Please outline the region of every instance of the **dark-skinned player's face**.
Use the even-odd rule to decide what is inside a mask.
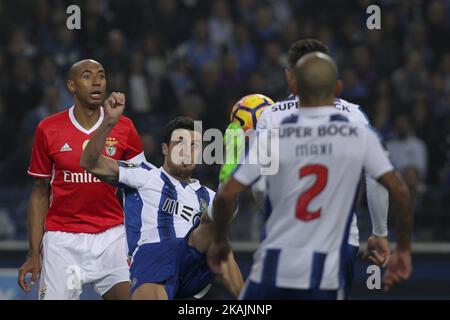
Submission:
[[[74,78],[68,82],[69,89],[75,94],[77,99],[84,105],[88,107],[98,107],[103,103],[106,89],[106,80],[104,68],[100,64],[93,62],[85,62],[77,68],[72,78]]]

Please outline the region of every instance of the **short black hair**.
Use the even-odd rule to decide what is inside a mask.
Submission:
[[[288,68],[293,69],[300,58],[309,53],[314,52],[321,52],[329,55],[329,50],[327,46],[318,40],[314,39],[303,39],[297,41],[290,46],[288,53]]]
[[[171,140],[172,134],[175,130],[180,129],[184,129],[192,131],[194,130],[194,120],[191,118],[183,116],[178,116],[170,121],[165,127],[163,142],[169,145]]]

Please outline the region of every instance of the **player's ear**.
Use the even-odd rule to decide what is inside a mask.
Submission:
[[[161,145],[162,149],[162,152],[164,156],[167,156],[169,152],[169,149],[167,144],[166,143],[162,143]]]
[[[335,93],[334,91],[335,96],[340,96],[342,92],[343,88],[343,83],[342,81],[338,79],[336,82],[335,89]]]
[[[67,80],[66,84],[69,91],[70,92],[73,94],[75,93],[75,85],[73,81],[71,80]]]

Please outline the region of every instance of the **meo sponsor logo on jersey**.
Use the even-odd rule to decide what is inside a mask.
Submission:
[[[200,217],[203,211],[195,213],[194,208],[185,205],[181,203],[176,200],[168,198],[166,198],[162,207],[162,211],[167,214],[172,215],[177,215],[179,216],[188,222],[192,222],[193,225],[195,225]]]

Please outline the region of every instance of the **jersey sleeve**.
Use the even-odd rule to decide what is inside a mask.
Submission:
[[[139,163],[146,160],[145,159],[143,152],[143,148],[141,139],[132,121],[130,121],[130,130],[127,139],[127,148],[124,154],[123,160]],[[139,157],[136,159],[132,159],[136,157]]]
[[[355,114],[356,114],[360,122],[365,124],[366,125],[370,125],[370,122],[368,117],[364,111],[359,107],[358,106],[355,110]]]
[[[32,148],[32,151],[30,163],[28,170],[28,175],[38,178],[47,178],[51,177],[53,164],[52,160],[49,153],[49,148],[48,144],[42,124],[40,123],[37,127],[35,132],[34,141]]]
[[[240,160],[238,165],[232,175],[237,181],[246,186],[252,186],[260,178],[261,174],[261,165],[259,164],[258,151],[258,144],[261,148],[262,143],[258,143],[258,138],[255,138],[251,143],[247,153],[246,151]]]
[[[257,130],[261,130],[269,128],[268,127],[269,115],[270,109],[269,111],[270,106],[264,110],[263,111],[260,115],[259,119],[257,120],[256,127]]]
[[[135,189],[139,189],[143,187],[147,182],[151,176],[150,171],[154,169],[143,163],[139,164],[125,161],[118,161],[119,167],[119,183],[121,187],[129,187]]]
[[[374,131],[369,127],[365,127],[367,132],[366,147],[366,151],[364,157],[364,168],[369,175],[376,179],[377,179],[384,174],[389,171],[393,170],[393,166],[387,156],[383,148],[380,140]]]
[[[366,178],[367,200],[372,223],[372,234],[379,237],[384,237],[388,235],[387,220],[389,204],[389,194],[386,188],[379,183],[367,174],[366,173]]]
[[[213,220],[212,212],[213,204],[216,193],[208,188],[207,190],[209,195],[209,201],[207,213],[209,218],[212,220]]]

